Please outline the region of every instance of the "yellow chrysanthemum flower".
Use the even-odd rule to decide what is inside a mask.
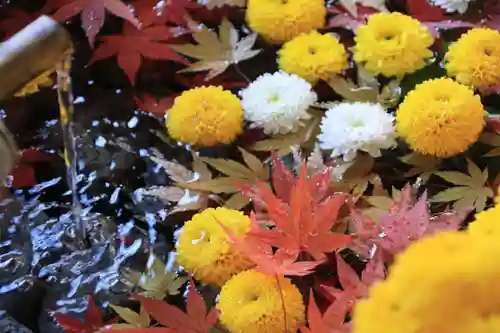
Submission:
[[[192,219],[184,224],[177,243],[177,257],[178,263],[186,269],[194,274],[197,279],[204,283],[208,284],[221,285],[234,275],[255,265],[250,260],[231,245],[225,232],[218,223],[221,223],[228,228],[237,236],[243,236],[250,230],[250,219],[240,211],[220,207],[215,209],[209,208],[198,214],[194,215]]]
[[[496,197],[495,200],[496,204],[495,206],[481,212],[475,214],[475,220],[469,225],[468,230],[469,234],[475,237],[484,237],[488,236],[499,237],[500,235],[500,197]]]
[[[220,313],[220,320],[231,333],[269,333],[282,332],[295,333],[300,325],[304,324],[305,316],[305,309],[300,291],[285,277],[279,277],[279,283],[283,297],[284,303],[283,305],[276,277],[267,275],[255,270],[248,270],[237,275],[230,279],[222,288],[217,306]],[[287,328],[285,330],[285,317],[283,308],[285,308]]]
[[[240,100],[235,95],[221,87],[209,86],[195,88],[184,92],[176,98],[171,109],[167,111],[167,116],[166,125],[170,135],[174,139],[186,143],[205,147],[215,145],[221,143],[231,143],[243,131],[243,111]]]
[[[449,75],[455,77],[457,81],[466,85],[471,85],[482,91],[486,91],[491,88],[500,86],[500,32],[494,29],[482,28],[477,28],[470,30],[459,38],[459,40],[451,44],[445,56],[446,63],[445,67]]]
[[[396,115],[396,129],[413,150],[430,155],[445,157],[456,155],[464,151],[477,140],[484,126],[484,108],[479,97],[471,89],[448,78],[440,78],[438,79],[428,80],[416,86],[414,90],[410,91],[398,108]]]
[[[278,53],[278,63],[281,69],[289,73],[298,75],[314,85],[318,80],[328,80],[332,75],[340,73],[348,67],[347,53],[343,45],[339,42],[337,38],[330,34],[321,34],[316,31],[302,34],[290,41],[284,44]]]
[[[413,72],[424,67],[426,63],[426,59],[430,58],[434,55],[428,48],[433,44],[434,39],[426,27],[416,20],[409,16],[396,12],[391,13],[379,13],[371,15],[368,20],[367,24],[360,26],[357,32],[355,39],[356,44],[353,49],[355,62],[361,64],[370,72],[374,74],[382,74],[386,76],[401,76]]]
[[[500,319],[500,267],[496,262],[500,252],[500,243],[492,239],[475,239],[465,232],[443,232],[428,237],[415,243],[399,256],[391,268],[387,280],[371,287],[368,298],[357,303],[353,317],[353,333],[447,333],[496,332],[496,330],[476,330],[471,328],[492,329],[498,327],[498,319]]]
[[[250,27],[265,39],[274,43],[282,43],[290,40],[302,33],[306,33],[312,30],[318,29],[323,27],[325,23],[326,13],[325,0],[249,0],[247,4],[246,19]]]

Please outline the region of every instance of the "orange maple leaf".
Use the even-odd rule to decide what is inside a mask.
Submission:
[[[339,210],[345,202],[345,195],[335,194],[324,198],[329,189],[330,177],[330,169],[308,179],[305,162],[301,165],[298,181],[279,160],[275,159],[275,165],[273,171],[273,185],[278,196],[263,182],[258,183],[256,187],[249,187],[241,184],[239,188],[255,202],[267,210],[269,218],[262,221],[252,220],[252,227],[250,235],[267,245],[279,248],[278,253],[283,256],[289,256],[293,261],[303,252],[310,254],[316,260],[325,260],[325,253],[330,253],[347,245],[351,240],[351,236],[331,232],[332,227],[336,224]]]
[[[238,237],[228,228],[217,220],[217,217],[213,216],[214,218],[227,235],[230,241],[236,248],[239,251],[245,255],[256,264],[256,269],[267,275],[279,275],[304,276],[312,273],[314,268],[323,262],[320,261],[305,261],[297,262],[295,258],[291,258],[282,252],[273,253],[271,246],[261,242],[258,238],[253,237],[250,235],[243,238]],[[251,216],[252,221],[256,220],[253,213]]]

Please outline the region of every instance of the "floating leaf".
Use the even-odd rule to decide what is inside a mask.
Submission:
[[[158,1],[159,0],[138,0],[134,2],[134,7],[141,22],[144,26],[148,27],[152,25],[160,26],[169,23],[174,25],[183,26],[189,25],[189,10],[195,9],[198,7],[195,2],[188,0]]]
[[[193,172],[185,167],[174,161],[169,161],[163,158],[152,156],[149,158],[154,162],[163,167],[173,182],[186,182],[192,180],[194,177]]]
[[[250,199],[246,196],[241,193],[236,193],[233,195],[225,202],[224,207],[231,209],[238,210],[240,210],[246,206],[250,203]]]
[[[70,316],[65,314],[55,313],[54,317],[61,326],[65,332],[70,333],[93,333],[98,331],[104,326],[106,326],[111,323],[104,323],[102,317],[101,313],[99,309],[96,305],[92,296],[89,296],[87,307],[84,316],[84,321],[82,322]]]
[[[218,171],[230,177],[245,179],[254,179],[255,175],[252,170],[249,169],[245,166],[235,161],[219,158],[200,158],[200,160],[206,163],[214,168]]]
[[[488,177],[488,169],[481,171],[479,167],[467,158],[468,171],[468,175],[457,171],[448,171],[436,172],[435,174],[450,183],[458,186],[449,188],[436,194],[431,200],[433,202],[448,202],[455,201],[453,207],[456,209],[465,209],[473,206],[478,211],[484,210],[488,199],[494,196],[493,190],[487,185]]]
[[[52,15],[58,21],[63,22],[80,13],[82,27],[87,35],[91,47],[93,47],[96,36],[102,27],[106,16],[106,11],[120,17],[129,22],[138,28],[140,27],[140,22],[134,17],[132,9],[119,0],[101,0],[97,1],[93,0],[67,0],[63,1],[59,0],[48,0],[44,8],[44,10],[56,12]]]
[[[177,307],[160,300],[147,298],[142,296],[135,296],[139,300],[149,314],[160,324],[171,329],[164,332],[187,333],[208,333],[211,327],[213,327],[217,321],[218,315],[217,309],[214,307],[208,312],[206,308],[205,302],[196,289],[193,281],[190,280],[186,305],[186,312],[182,311]]]
[[[214,32],[203,26],[200,31],[193,34],[193,37],[198,44],[170,45],[175,51],[186,56],[201,60],[180,71],[181,72],[195,72],[208,70],[209,72],[205,80],[209,80],[223,73],[229,66],[254,57],[262,50],[251,50],[257,38],[256,32],[247,36],[243,39],[239,41],[239,34],[232,24],[225,18],[219,27],[219,36]]]
[[[389,12],[385,4],[387,2],[384,0],[357,0],[357,3],[365,7],[373,8],[382,12]]]
[[[388,84],[383,87],[381,92],[378,97],[378,102],[382,105],[387,108],[391,108],[396,106],[399,102],[402,94],[402,90],[400,86],[402,78],[398,78],[391,80]]]
[[[313,134],[319,130],[319,125],[321,121],[321,117],[314,116],[303,125],[297,132],[276,136],[272,138],[258,141],[250,148],[255,151],[275,151],[280,157],[290,152],[294,146],[303,146],[310,140],[314,147],[313,139],[317,137]]]
[[[488,153],[484,155],[487,157],[493,157],[500,156],[500,135],[499,135],[495,133],[490,133],[486,132],[481,135],[481,136],[479,140],[480,141],[493,147],[495,148],[491,149]]]
[[[330,253],[347,245],[351,238],[347,235],[331,232],[332,228],[338,221],[337,216],[346,199],[344,195],[333,195],[326,198],[329,187],[331,175],[328,170],[308,178],[305,162],[300,169],[300,175],[298,179],[293,178],[293,183],[291,193],[287,193],[284,198],[280,198],[281,191],[276,191],[278,195],[273,193],[266,183],[262,182],[257,183],[255,187],[241,186],[242,192],[263,206],[268,211],[268,217],[262,220],[251,219],[254,226],[250,233],[251,237],[257,238],[260,243],[277,248],[282,252],[287,254],[291,260],[296,260],[301,252],[307,252],[316,260],[321,261],[325,259],[325,253]],[[264,228],[272,224],[276,227],[272,229]]]
[[[155,197],[165,203],[173,202],[177,202],[181,200],[185,195],[185,190],[177,187],[169,186],[155,186],[147,189],[142,192],[142,194],[149,196]]]
[[[187,189],[204,192],[221,194],[219,193],[234,193],[238,191],[234,185],[236,179],[229,177],[221,177],[206,181],[197,181],[186,183],[178,183],[177,186]]]
[[[457,230],[470,211],[467,209],[456,212],[442,214],[431,217],[428,205],[426,192],[416,201],[415,189],[408,185],[399,193],[393,192],[394,201],[389,210],[380,216],[379,224],[356,209],[351,210],[351,215],[356,237],[356,241],[352,245],[352,249],[366,257],[370,257],[374,246],[381,249],[385,261],[390,260],[398,253],[405,250],[411,243],[420,239],[426,235],[432,234],[440,230]],[[440,223],[435,223],[437,219]]]
[[[342,179],[335,184],[339,191],[350,192],[356,195],[360,195],[364,193],[370,183],[374,184],[375,183],[380,182],[380,177],[376,174],[372,172],[376,160],[368,154],[362,153],[358,153],[355,159],[351,164],[346,166],[347,168],[343,174]]]
[[[357,81],[359,86],[362,87],[367,87],[378,90],[380,86],[380,84],[378,80],[376,75],[374,75],[369,72],[362,66],[357,66]]]
[[[441,163],[441,161],[439,158],[429,155],[425,155],[418,153],[414,152],[400,158],[401,161],[412,166],[412,168],[403,175],[406,177],[412,177],[416,175],[420,175],[420,177],[425,184],[431,175],[438,170]]]
[[[240,151],[245,162],[255,175],[260,179],[265,180],[269,178],[269,173],[267,169],[259,158],[240,147],[237,147]]]
[[[358,87],[350,80],[338,75],[335,75],[327,80],[328,85],[338,94],[344,98],[350,101],[367,102],[378,103],[378,90],[371,87]]]
[[[345,8],[353,17],[357,17],[357,11],[356,0],[339,0],[339,4]]]
[[[150,319],[149,315],[145,310],[143,306],[141,306],[139,314],[128,308],[110,304],[110,307],[118,314],[120,318],[127,323],[114,324],[110,327],[113,329],[118,329],[141,328],[145,328],[149,327],[150,323]]]
[[[244,7],[245,5],[246,0],[198,0],[198,4],[202,5],[206,7],[211,10],[215,8],[220,8],[227,5],[228,6],[240,7]]]
[[[101,60],[116,56],[118,65],[125,73],[131,84],[135,83],[137,72],[139,71],[143,57],[155,60],[172,60],[184,64],[187,62],[181,57],[168,45],[163,42],[176,36],[175,32],[165,26],[155,26],[146,28],[140,30],[130,24],[125,22],[122,33],[118,34],[99,37],[102,42],[95,51],[89,63],[91,64]]]

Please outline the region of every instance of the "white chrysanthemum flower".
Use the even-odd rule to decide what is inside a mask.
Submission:
[[[463,14],[467,11],[469,4],[472,0],[430,0],[431,4],[435,6],[437,6],[443,9],[448,13],[457,12],[461,14]]]
[[[331,157],[343,156],[344,161],[350,161],[354,159],[358,150],[364,151],[375,157],[379,157],[381,154],[380,150],[389,148],[396,145],[395,137],[396,137],[394,126],[394,117],[387,113],[383,107],[379,104],[374,104],[357,102],[355,103],[341,103],[327,111],[321,123],[321,133],[318,138],[320,142],[320,147],[325,150],[332,150]]]
[[[300,77],[294,74],[289,74],[281,71],[273,74],[266,73],[260,76],[246,88],[240,91],[245,119],[253,123],[250,127],[258,127],[262,128],[266,134],[283,134],[295,131],[303,124],[303,120],[309,119],[310,115],[307,111],[310,106],[317,101],[317,96],[309,83]]]

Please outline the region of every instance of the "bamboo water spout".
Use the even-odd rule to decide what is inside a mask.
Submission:
[[[72,51],[72,44],[71,37],[62,26],[47,16],[42,16],[6,41],[0,44],[0,100],[11,97],[28,83],[44,73],[55,69],[56,65],[64,60]],[[12,135],[0,119],[0,159],[0,183],[9,174],[17,159],[17,149]]]
[[[72,52],[72,46],[71,37],[62,26],[47,16],[42,16],[0,45],[0,100],[13,95],[31,81],[43,73],[50,70],[54,70],[57,64],[62,61]]]

